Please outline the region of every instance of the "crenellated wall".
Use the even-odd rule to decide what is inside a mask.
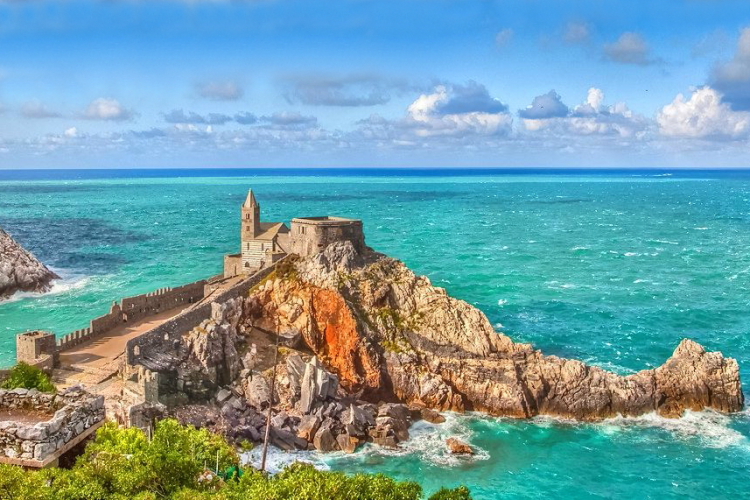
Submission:
[[[172,350],[174,341],[180,336],[196,327],[203,321],[210,318],[212,303],[222,303],[240,296],[245,296],[255,286],[260,283],[275,271],[276,265],[284,259],[258,272],[219,294],[210,298],[211,300],[188,309],[171,319],[163,323],[152,330],[129,341],[126,347],[127,361],[128,365],[143,365],[150,369],[149,356],[159,357],[162,352]]]
[[[57,352],[63,351],[95,338],[99,337],[126,323],[140,320],[180,306],[197,302],[204,297],[207,280],[202,280],[174,288],[162,288],[152,292],[122,299],[121,303],[114,302],[109,313],[91,320],[88,327],[74,331],[56,340]],[[17,352],[17,361],[24,361],[33,365],[40,354],[34,351],[40,348],[34,346],[24,347],[20,343]],[[34,342],[47,342],[48,340],[41,337]],[[19,339],[24,336],[28,337],[28,334],[22,334]],[[30,356],[33,350],[34,357]]]

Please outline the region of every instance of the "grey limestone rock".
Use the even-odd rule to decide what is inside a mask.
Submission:
[[[0,228],[0,299],[13,295],[16,291],[39,292],[45,292],[49,291],[52,281],[59,277],[38,260],[35,256],[25,249],[6,232]]]

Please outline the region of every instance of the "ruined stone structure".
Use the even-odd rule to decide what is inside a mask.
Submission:
[[[39,468],[54,464],[59,457],[90,435],[103,424],[105,416],[104,397],[89,394],[76,386],[58,394],[43,393],[33,389],[0,390],[0,410],[6,417],[0,424],[0,463]]]
[[[306,256],[313,255],[321,251],[329,244],[336,241],[351,241],[358,250],[365,249],[365,243],[362,221],[332,216],[306,217],[292,219],[291,230],[284,222],[261,222],[260,207],[251,189],[241,209],[241,253],[224,256],[224,278],[242,275],[248,275],[271,265],[290,253]]]

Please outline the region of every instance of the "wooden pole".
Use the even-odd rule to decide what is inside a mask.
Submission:
[[[271,424],[271,414],[273,403],[276,376],[278,360],[279,342],[279,336],[278,329],[277,327],[274,360],[272,379],[271,383],[269,403],[263,448],[261,466],[261,472],[265,472],[269,440]]]

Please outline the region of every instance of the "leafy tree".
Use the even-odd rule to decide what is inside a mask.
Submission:
[[[2,388],[7,389],[23,388],[30,389],[36,389],[42,392],[53,393],[56,389],[49,376],[40,369],[24,362],[20,362],[12,368],[9,377],[2,382]]]

